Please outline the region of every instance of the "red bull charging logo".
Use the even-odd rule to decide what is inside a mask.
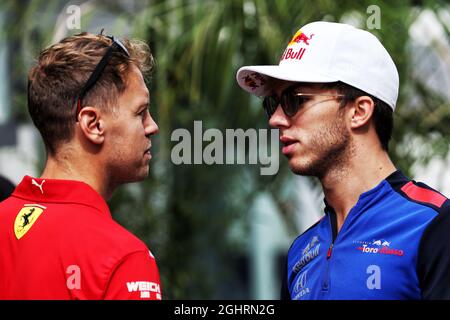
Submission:
[[[314,34],[309,35],[308,37],[300,28],[295,34],[289,43],[280,60],[280,61],[288,59],[292,59],[299,60],[302,58],[304,53],[305,53],[306,49],[305,47],[300,48],[298,51],[295,51],[291,48],[290,47],[296,44],[302,43],[309,46],[310,42]]]
[[[289,43],[288,46],[290,46],[296,43],[300,43],[302,42],[307,45],[309,45],[309,41],[311,40],[314,35],[315,34],[311,34],[309,37],[304,33],[300,30],[297,31]]]

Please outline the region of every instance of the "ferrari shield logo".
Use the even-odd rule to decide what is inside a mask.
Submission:
[[[46,208],[46,207],[40,205],[34,204],[25,204],[23,208],[21,209],[16,217],[14,224],[14,231],[17,239],[21,239],[29,230],[33,225]]]

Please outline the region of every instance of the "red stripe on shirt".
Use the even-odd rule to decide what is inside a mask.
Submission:
[[[409,197],[414,200],[426,203],[432,204],[440,208],[447,198],[435,191],[420,187],[415,185],[411,180],[400,189]]]

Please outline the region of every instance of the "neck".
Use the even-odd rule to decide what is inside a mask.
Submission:
[[[48,155],[45,166],[40,178],[47,179],[53,179],[72,180],[84,182],[90,186],[102,196],[105,200],[109,199],[113,192],[114,188],[109,185],[112,184],[108,181],[104,166],[100,165],[93,159],[91,159],[89,155],[83,155],[83,157],[74,157],[72,152],[61,152],[54,156]]]
[[[331,169],[320,179],[326,200],[333,208],[336,213],[337,221],[337,231],[339,231],[347,216],[352,207],[356,204],[361,194],[375,187],[388,176],[396,170],[396,169],[385,150],[366,150],[358,156],[358,153],[345,164]]]

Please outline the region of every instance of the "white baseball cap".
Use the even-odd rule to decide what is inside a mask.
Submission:
[[[395,65],[389,54],[380,42],[373,34],[346,24],[326,22],[312,22],[299,29],[292,38],[282,56],[278,65],[260,66],[246,66],[239,69],[236,75],[236,79],[241,87],[247,91],[258,96],[272,95],[271,78],[288,81],[314,83],[327,83],[340,81],[359,89],[385,102],[394,110],[398,96],[399,82],[399,76]]]

